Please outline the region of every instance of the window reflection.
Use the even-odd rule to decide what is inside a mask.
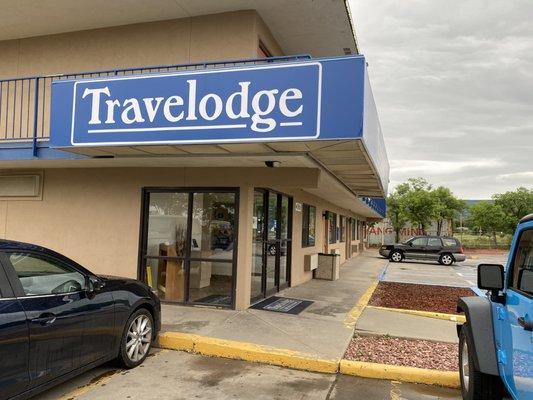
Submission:
[[[206,193],[198,192],[192,193],[192,210],[188,209],[191,193],[185,192],[172,192],[158,193],[148,193],[147,235],[145,254],[145,280],[165,300],[184,302],[194,302],[230,306],[232,302],[233,256],[235,243],[236,193]],[[185,290],[187,267],[189,271],[188,290]]]

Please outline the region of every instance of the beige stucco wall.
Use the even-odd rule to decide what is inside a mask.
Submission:
[[[257,57],[259,40],[263,41],[274,55],[281,55],[281,49],[259,15],[253,10],[241,11],[172,20],[129,25],[5,41],[0,41],[0,78],[37,75],[44,75],[156,65],[179,64],[228,59],[253,58]]]
[[[292,284],[297,285],[312,278],[312,272],[304,272],[304,255],[324,251],[325,225],[322,215],[327,210],[350,217],[349,212],[293,186],[296,181],[299,187],[315,188],[319,181],[320,170],[305,168],[282,168],[278,169],[254,168],[94,168],[90,169],[49,169],[44,171],[44,184],[42,188],[42,199],[32,200],[14,200],[0,199],[0,237],[34,243],[59,251],[95,272],[137,278],[138,251],[141,217],[141,191],[143,187],[236,187],[240,188],[236,300],[238,309],[249,307],[252,251],[252,211],[254,187],[271,188],[293,196]],[[302,214],[293,209],[296,202],[317,206],[315,247],[301,248]],[[328,251],[335,247],[341,249],[341,261],[346,260],[345,243],[329,245]]]

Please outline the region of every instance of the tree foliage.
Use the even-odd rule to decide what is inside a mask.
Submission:
[[[440,186],[433,191],[436,203],[435,210],[435,218],[437,222],[437,235],[441,235],[444,220],[452,220],[466,208],[465,202],[455,197],[449,188]]]
[[[424,178],[411,178],[405,183],[398,185],[396,190],[398,194],[402,196],[406,215],[409,221],[415,225],[425,230],[435,216],[436,210],[436,204],[435,197],[432,193],[432,187]]]
[[[471,206],[469,210],[470,214],[469,221],[470,226],[484,233],[491,235],[494,246],[497,246],[497,234],[505,230],[505,228],[508,223],[508,216],[502,207],[498,204],[488,201],[481,201]]]
[[[440,235],[442,230],[443,221],[453,219],[457,213],[464,209],[464,202],[456,198],[449,189],[441,186],[435,189],[424,178],[412,178],[403,183],[398,185],[387,200],[388,215],[396,235],[396,241],[399,241],[399,232],[408,221],[424,230],[435,220],[437,221],[438,234]]]
[[[502,230],[508,233],[512,233],[520,219],[529,214],[533,213],[533,190],[524,187],[520,187],[513,191],[509,191],[501,194],[497,194],[493,196],[494,203],[502,208],[506,215],[506,223]]]
[[[392,225],[395,232],[395,241],[398,242],[400,241],[400,231],[408,221],[408,218],[405,212],[405,208],[403,196],[398,193],[394,190],[389,196],[387,200],[387,215],[390,220]]]

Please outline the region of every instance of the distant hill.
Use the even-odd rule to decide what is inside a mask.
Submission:
[[[493,200],[487,199],[489,200],[483,200],[467,199],[469,200],[463,199],[466,205],[466,209],[464,210],[462,214],[464,219],[468,218],[469,214],[469,208],[473,205],[483,201],[491,202],[492,204]]]

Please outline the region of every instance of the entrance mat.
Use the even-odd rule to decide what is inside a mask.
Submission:
[[[219,295],[213,294],[215,295],[210,295],[200,299],[196,300],[195,299],[195,303],[200,303],[212,305],[218,305],[231,306],[231,296]]]
[[[252,306],[251,308],[256,309],[290,314],[297,315],[311,305],[313,301],[304,300],[289,298],[274,296],[272,296]]]

